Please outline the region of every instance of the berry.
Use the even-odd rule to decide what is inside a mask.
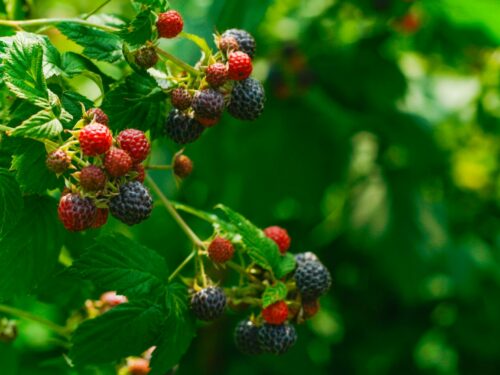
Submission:
[[[221,237],[216,237],[210,244],[208,248],[208,254],[211,260],[217,263],[223,263],[229,260],[233,257],[234,253],[234,247],[230,241]]]
[[[231,36],[221,36],[217,41],[218,47],[220,50],[226,53],[239,50],[239,45],[235,37]]]
[[[95,156],[103,154],[109,150],[113,142],[113,138],[110,130],[104,125],[97,123],[92,123],[87,125],[80,131],[79,138],[80,145],[83,153],[88,156]]]
[[[174,160],[173,166],[173,170],[175,175],[181,178],[185,178],[189,176],[192,172],[193,168],[193,163],[190,158],[185,155],[177,155]]]
[[[288,316],[288,307],[285,301],[278,301],[268,306],[262,310],[262,315],[265,321],[270,324],[277,325],[283,324],[287,320]]]
[[[205,89],[196,93],[193,99],[192,106],[196,117],[200,117],[206,119],[215,119],[219,118],[223,111],[225,106],[223,94],[213,89]]]
[[[153,201],[149,191],[143,184],[138,181],[131,181],[120,186],[119,194],[111,199],[109,205],[110,211],[113,216],[125,223],[129,225],[137,224],[148,218],[151,213],[153,205]]]
[[[234,38],[239,46],[239,50],[247,54],[250,58],[254,57],[256,47],[256,43],[254,38],[251,34],[244,30],[238,29],[229,29],[224,32],[221,37],[224,39],[230,37]]]
[[[137,164],[132,167],[132,171],[137,172],[137,176],[135,180],[140,182],[143,183],[145,179],[146,173],[144,166],[141,164]]]
[[[262,351],[258,340],[258,336],[259,328],[251,320],[247,319],[239,322],[235,329],[234,334],[234,338],[235,344],[238,350],[244,354],[249,355],[259,355]]]
[[[150,150],[150,143],[147,138],[144,132],[136,129],[126,129],[118,134],[117,141],[121,149],[125,150],[129,154],[132,159],[134,163],[139,163],[145,160],[149,154]]]
[[[114,307],[121,304],[128,302],[127,296],[119,295],[115,292],[117,291],[110,291],[103,293],[100,297],[100,301],[104,304],[110,307]]]
[[[173,10],[169,10],[168,12],[160,13],[156,24],[158,31],[159,36],[163,38],[174,38],[182,31],[184,23],[181,15],[177,11]]]
[[[132,166],[133,161],[129,154],[125,151],[121,149],[113,147],[106,154],[104,160],[104,165],[106,170],[110,176],[114,177],[118,177],[123,176],[129,172]]]
[[[105,208],[97,208],[97,210],[94,222],[91,227],[95,229],[99,228],[105,224],[106,224],[108,218],[109,210]]]
[[[168,136],[175,142],[179,144],[185,144],[193,142],[200,137],[205,128],[197,121],[193,118],[183,113],[178,110],[174,109],[170,113],[167,119],[166,124],[166,131]]]
[[[228,75],[230,79],[240,81],[248,78],[252,72],[253,68],[251,58],[246,53],[239,51],[231,52],[228,57]]]
[[[96,207],[89,198],[83,198],[78,194],[70,193],[61,197],[58,208],[58,215],[65,228],[70,231],[81,231],[90,228],[94,222],[96,214]]]
[[[223,290],[219,287],[207,287],[194,294],[191,300],[191,308],[195,316],[200,320],[211,321],[220,317],[224,312],[226,304],[226,297]]]
[[[202,125],[205,127],[211,127],[215,125],[220,121],[220,117],[212,118],[214,119],[199,117],[200,116],[195,116],[196,121],[197,121]]]
[[[319,300],[318,299],[314,299],[314,300],[303,301],[302,304],[303,311],[304,313],[304,317],[305,319],[309,319],[316,315],[320,308]]]
[[[319,262],[319,259],[314,253],[310,252],[303,252],[305,253],[300,253],[295,255],[295,257],[296,261],[299,265],[303,263],[308,262],[314,261]]]
[[[134,359],[129,359],[127,362],[127,375],[146,375],[152,370],[149,366],[149,361],[143,358],[132,358]]]
[[[236,84],[232,90],[230,102],[228,108],[229,113],[234,117],[241,120],[255,120],[260,116],[264,108],[265,94],[262,84],[257,79],[249,78]]]
[[[59,149],[52,152],[47,156],[46,161],[46,165],[48,169],[57,174],[63,173],[67,170],[71,163],[71,159],[69,155],[64,151]]]
[[[107,178],[105,172],[100,168],[94,165],[83,167],[80,173],[80,184],[83,190],[90,192],[102,191],[105,187]]]
[[[191,105],[192,101],[192,97],[189,92],[189,91],[184,88],[180,87],[178,87],[171,92],[171,102],[174,107],[180,110],[184,110],[188,109]]]
[[[283,354],[289,350],[295,343],[297,339],[297,335],[294,326],[290,324],[274,325],[265,323],[259,330],[258,337],[259,343],[264,352],[265,352],[277,355]]]
[[[145,69],[148,69],[154,66],[155,66],[158,61],[158,56],[156,52],[154,47],[146,46],[144,46],[135,52],[135,63],[139,66]]]
[[[327,292],[331,285],[331,276],[327,268],[319,261],[306,261],[304,262],[299,262],[296,270],[294,276],[297,286],[297,287],[302,295],[303,299],[308,300],[315,299]]]
[[[228,78],[228,71],[226,65],[222,63],[218,62],[211,65],[207,67],[206,74],[206,80],[212,87],[216,88],[221,86],[225,84]]]
[[[272,226],[264,229],[264,234],[273,241],[277,244],[281,254],[285,254],[288,249],[289,249],[291,240],[288,233],[285,229],[278,226]]]
[[[99,108],[90,108],[90,109],[86,111],[83,117],[87,124],[93,122],[95,122],[103,125],[108,126],[109,120],[108,116]]]

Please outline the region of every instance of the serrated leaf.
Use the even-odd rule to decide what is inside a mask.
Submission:
[[[166,290],[166,306],[168,310],[168,315],[173,314],[179,317],[186,313],[188,304],[188,297],[187,288],[183,284],[177,283],[172,283],[167,285]]]
[[[0,168],[0,238],[2,238],[18,221],[22,211],[23,205],[23,200],[19,186],[13,174],[9,173],[8,169]]]
[[[142,45],[147,41],[152,39],[152,28],[153,24],[152,17],[152,12],[148,9],[146,9],[140,13],[126,26],[121,29],[118,33],[125,41],[131,45],[136,46]]]
[[[94,28],[79,24],[67,22],[58,23],[57,27],[64,35],[76,43],[83,47],[83,54],[88,57],[94,59],[113,63],[123,59],[122,48],[122,42],[118,35],[107,32]]]
[[[101,316],[86,321],[79,325],[72,338],[73,346],[70,352],[70,356],[76,365],[97,364],[115,361],[131,355],[139,355],[153,345],[162,330],[162,323],[164,319],[164,313],[160,306],[145,302],[130,302],[115,307]]]
[[[27,137],[39,139],[49,138],[53,138],[59,135],[63,131],[63,127],[60,121],[53,113],[51,109],[42,109],[42,110],[29,118],[22,123],[12,131],[11,135],[14,136]]]
[[[23,192],[28,193],[44,193],[48,189],[53,189],[57,187],[59,183],[55,174],[47,169],[45,162],[47,154],[44,145],[39,142],[31,140],[23,140],[22,147],[18,147],[12,160],[11,170],[15,171],[17,180]]]
[[[217,208],[223,211],[227,217],[230,224],[234,226],[241,237],[248,254],[257,264],[264,268],[274,272],[278,269],[281,257],[278,247],[272,240],[265,236],[262,230],[257,227],[240,214],[223,205],[218,205]]]
[[[274,303],[285,299],[288,293],[286,285],[282,282],[278,281],[275,285],[267,287],[264,292],[262,296],[262,300],[263,308],[265,308]]]
[[[73,119],[69,124],[68,127],[72,128],[75,123],[81,118],[82,114],[82,108],[81,104],[83,104],[85,108],[89,108],[93,106],[93,102],[84,96],[78,93],[71,91],[65,91],[60,95],[62,106],[72,115]]]
[[[163,133],[166,108],[166,96],[163,92],[157,85],[155,80],[146,74],[137,74],[135,73],[127,77],[125,81],[107,94],[103,103],[102,108],[110,118],[110,126],[117,131],[132,127],[146,131],[151,130],[152,136],[156,137]]]
[[[102,236],[96,239],[96,243],[74,263],[74,267],[84,278],[92,281],[100,291],[115,290],[120,294],[126,295],[130,299],[145,297],[152,298],[161,294],[168,275],[168,271],[164,259],[154,251],[120,234],[115,234]]]
[[[83,56],[77,54],[72,52],[67,52],[62,55],[61,68],[63,71],[63,76],[70,79],[80,75],[90,78],[99,88],[102,95],[105,92],[104,87],[103,78],[100,71],[95,64]]]
[[[134,0],[135,3],[140,4],[141,4],[163,11],[167,10],[168,6],[168,1],[166,0]]]
[[[281,278],[285,276],[294,270],[295,270],[296,266],[296,262],[295,258],[292,254],[288,253],[284,254],[286,255],[282,255],[280,260],[275,271],[275,274],[277,278]]]
[[[7,299],[28,292],[36,286],[38,282],[50,274],[56,264],[63,241],[64,236],[61,225],[57,218],[57,202],[50,197],[32,196],[25,198],[21,216],[17,223],[0,241],[0,299]]]

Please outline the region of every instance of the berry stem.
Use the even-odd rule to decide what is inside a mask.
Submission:
[[[176,209],[183,211],[199,218],[207,222],[212,224],[217,223],[219,222],[219,218],[215,215],[206,213],[198,210],[189,206],[174,201],[172,204]]]
[[[156,170],[168,170],[172,169],[172,166],[170,165],[147,165],[146,164],[145,169]]]
[[[37,322],[49,328],[61,336],[67,338],[69,337],[69,333],[65,327],[60,326],[53,322],[41,317],[32,314],[23,310],[12,307],[5,305],[0,304],[0,311],[9,314],[22,318]]]
[[[148,183],[158,196],[160,200],[161,200],[165,207],[172,217],[177,223],[196,247],[200,249],[204,249],[205,245],[187,224],[179,214],[170,201],[163,193],[158,186],[150,176],[145,176]]]
[[[87,21],[83,19],[73,18],[40,18],[42,19],[24,20],[0,20],[0,26],[5,26],[14,28],[18,29],[23,27],[38,26],[55,26],[60,23],[66,22],[71,23],[75,23],[109,32],[116,32],[120,30],[116,28],[104,25],[97,24]]]
[[[203,288],[206,288],[208,284],[207,281],[207,277],[205,271],[204,265],[202,257],[198,256],[197,259],[199,264],[199,268],[202,279],[202,284]]]
[[[170,283],[180,272],[195,256],[197,251],[197,249],[196,249],[192,251],[185,259],[172,273],[168,278],[168,282]]]
[[[164,50],[158,47],[155,47],[156,50],[158,54],[164,57],[172,62],[176,65],[194,75],[197,76],[201,73],[191,66],[175,56]]]
[[[0,125],[0,131],[3,131],[8,133],[14,130],[15,129],[4,125]]]
[[[91,16],[98,12],[99,11],[104,7],[112,1],[110,0],[105,0],[104,2],[99,5],[93,10],[87,14],[85,14],[82,18],[82,19],[86,20]]]

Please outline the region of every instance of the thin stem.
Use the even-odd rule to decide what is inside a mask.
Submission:
[[[0,125],[0,131],[9,132],[13,131],[15,129],[4,125]]]
[[[240,273],[240,274],[247,275],[247,273],[245,269],[236,263],[231,261],[229,261],[225,263],[227,266]]]
[[[205,271],[204,265],[202,257],[198,256],[197,259],[198,259],[200,272],[202,279],[202,285],[205,289],[206,288],[208,284],[207,281],[207,277]]]
[[[185,259],[172,273],[168,278],[168,282],[171,282],[180,272],[194,257],[196,255],[197,249],[196,249],[192,251]]]
[[[148,183],[158,196],[162,202],[173,218],[197,248],[205,248],[205,245],[203,243],[182,218],[166,196],[165,196],[161,190],[151,177],[147,175],[146,179]]]
[[[155,170],[171,170],[172,168],[172,166],[170,165],[146,165],[145,167],[146,169]]]
[[[201,73],[197,71],[197,70],[182,60],[173,55],[158,47],[156,47],[156,50],[158,54],[173,62],[174,64],[196,76],[197,76]]]
[[[22,318],[37,322],[49,328],[58,334],[64,337],[68,337],[68,332],[66,328],[58,325],[44,318],[37,316],[25,311],[12,307],[5,305],[0,305],[0,311],[9,314]]]
[[[116,32],[120,30],[116,28],[104,25],[96,24],[82,19],[74,18],[40,18],[42,19],[26,20],[0,20],[0,26],[6,26],[16,28],[22,27],[39,26],[43,26],[50,25],[54,26],[60,23],[66,22],[71,23],[75,23],[103,30],[109,32]]]
[[[174,201],[172,204],[176,209],[183,211],[199,218],[210,223],[217,223],[219,220],[217,216],[212,214],[208,214],[204,212],[199,211],[191,207]]]
[[[82,17],[84,20],[88,19],[88,18],[96,13],[109,3],[112,1],[110,0],[105,0],[103,3],[98,6],[93,10],[89,13],[85,15]]]

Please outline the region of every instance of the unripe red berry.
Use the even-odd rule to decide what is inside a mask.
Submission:
[[[181,178],[185,178],[189,176],[192,172],[193,168],[193,163],[191,159],[185,155],[177,155],[174,160],[173,166],[173,170],[175,175]]]
[[[184,23],[181,15],[177,11],[173,10],[168,11],[160,14],[156,24],[159,36],[163,38],[174,38],[182,31]]]
[[[228,79],[228,70],[225,64],[218,62],[207,67],[206,74],[206,80],[212,87],[216,88],[221,86],[225,84]]]
[[[103,154],[109,150],[113,142],[113,138],[110,130],[104,125],[97,123],[92,123],[87,125],[80,131],[79,136],[79,140],[82,151],[85,155],[90,156],[95,156]]]
[[[264,233],[267,237],[271,239],[277,244],[281,254],[285,254],[288,249],[289,249],[291,240],[288,233],[285,229],[278,226],[272,226],[264,229]]]
[[[94,165],[90,165],[81,169],[80,176],[80,184],[83,190],[90,192],[94,192],[102,190],[105,188],[107,178],[105,172],[100,168]]]
[[[109,125],[109,119],[107,115],[99,108],[91,108],[86,111],[86,112],[84,116],[84,120],[85,120],[87,124],[93,122],[94,122],[107,126]]]
[[[233,257],[234,253],[234,247],[230,241],[221,237],[216,237],[210,244],[208,248],[208,254],[211,260],[217,263],[223,263],[229,260]]]
[[[158,61],[158,56],[154,47],[146,46],[144,46],[135,52],[135,63],[139,66],[145,69],[148,69],[154,66],[155,66]]]
[[[69,155],[64,151],[59,149],[52,152],[47,156],[46,161],[46,165],[48,169],[57,174],[63,173],[67,170],[71,163],[71,159]]]
[[[313,299],[315,300],[304,301],[302,302],[302,306],[304,314],[304,319],[309,319],[316,315],[320,308],[320,304],[318,299]]]
[[[171,92],[171,102],[174,107],[182,111],[188,109],[191,105],[192,101],[192,97],[186,88],[178,87]]]
[[[121,149],[112,147],[106,154],[104,160],[104,165],[106,170],[110,176],[114,177],[118,177],[126,175],[130,170],[132,166],[132,160],[129,154],[125,151]]]
[[[146,174],[145,167],[141,164],[136,164],[132,167],[132,171],[137,172],[137,175],[136,180],[142,183],[144,182]]]
[[[240,51],[236,51],[229,54],[228,59],[228,75],[230,79],[239,81],[248,78],[252,72],[253,68],[251,58],[245,53]]]
[[[239,50],[239,45],[235,37],[231,36],[223,36],[218,39],[218,48],[223,52],[227,53]]]
[[[275,325],[279,325],[284,323],[288,317],[288,307],[285,301],[278,301],[268,306],[262,310],[262,316],[267,323]]]
[[[121,149],[122,149],[128,153],[132,159],[134,163],[139,163],[145,160],[149,154],[150,150],[150,143],[146,136],[144,132],[136,129],[126,129],[118,134],[117,141]]]

